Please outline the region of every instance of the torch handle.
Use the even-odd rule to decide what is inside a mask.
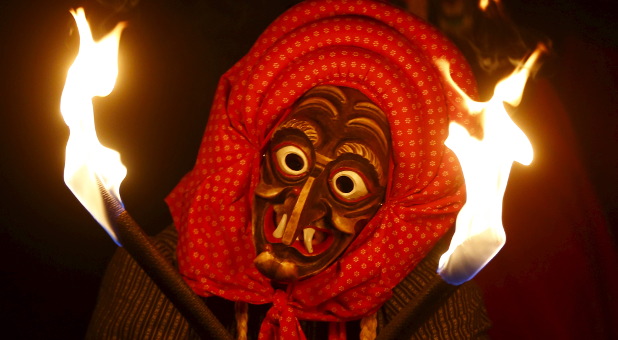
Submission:
[[[457,287],[446,282],[437,274],[426,285],[421,292],[410,301],[379,333],[375,340],[402,339],[401,334],[405,327],[407,333],[412,334],[432,315],[433,315],[442,304],[449,297],[456,291]]]
[[[115,220],[115,230],[118,240],[132,257],[144,270],[203,339],[232,339],[230,334],[208,308],[205,303],[184,281],[177,271],[166,258],[162,255],[144,232],[127,212],[123,211]]]

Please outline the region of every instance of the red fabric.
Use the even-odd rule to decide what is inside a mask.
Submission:
[[[261,336],[268,338],[303,338],[298,319],[338,322],[359,318],[375,311],[391,296],[390,290],[405,277],[452,225],[465,197],[462,174],[455,156],[443,144],[448,132],[449,119],[469,126],[468,117],[454,91],[444,90],[442,77],[432,61],[437,58],[445,58],[450,62],[453,79],[473,97],[476,85],[463,57],[440,33],[420,20],[384,3],[365,0],[353,1],[329,1],[309,1],[290,9],[269,26],[246,56],[221,78],[195,167],[166,198],[179,232],[178,256],[180,271],[193,289],[202,296],[217,295],[230,300],[239,300],[254,304],[274,303],[261,328]],[[383,206],[336,263],[317,275],[290,285],[287,292],[276,291],[252,264],[256,254],[252,240],[251,209],[253,190],[258,181],[262,151],[274,126],[285,117],[296,100],[312,87],[326,84],[357,88],[383,109],[390,123],[393,146],[389,190]]]

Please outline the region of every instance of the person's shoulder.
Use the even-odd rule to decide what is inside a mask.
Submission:
[[[444,299],[439,300],[439,304],[423,315],[427,317],[416,327],[405,329],[406,335],[400,338],[415,339],[427,338],[438,339],[481,339],[487,337],[487,332],[491,325],[484,303],[481,289],[471,280],[453,289],[452,294],[447,294]],[[448,237],[441,240],[428,254],[392,291],[393,295],[382,307],[378,313],[378,332],[397,316],[405,306],[415,302],[415,299],[423,298],[427,294],[426,288],[430,286],[437,276],[436,270],[440,256],[448,249]]]
[[[123,248],[119,247],[109,264],[102,282],[96,306],[85,339],[119,339],[142,338],[188,339],[195,335],[189,325],[172,304],[163,294],[151,279]],[[169,226],[151,238],[153,243],[165,258],[174,263],[176,258],[176,247],[177,233],[174,226]]]
[[[170,260],[176,266],[176,249],[178,238],[178,234],[177,230],[173,224],[171,224],[152,238],[156,246],[166,259]]]

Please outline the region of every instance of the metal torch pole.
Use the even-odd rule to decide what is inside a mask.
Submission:
[[[101,191],[107,208],[109,216],[112,221],[118,241],[150,277],[153,281],[203,339],[213,339],[232,340],[231,336],[222,324],[212,313],[205,303],[186,283],[178,272],[166,258],[162,255],[151,241],[149,237],[133,219],[117,200],[111,197],[108,192],[101,187]]]
[[[407,333],[412,334],[432,315],[433,315],[446,299],[447,299],[457,290],[458,286],[451,285],[443,280],[437,273],[425,286],[422,291],[391,320],[380,332],[375,340],[400,339],[405,328]]]

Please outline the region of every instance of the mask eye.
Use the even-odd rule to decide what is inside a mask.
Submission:
[[[342,170],[335,173],[331,180],[331,186],[335,194],[343,200],[353,202],[361,200],[369,194],[369,191],[362,175],[352,170]]]
[[[300,148],[293,145],[285,145],[277,150],[275,154],[275,158],[278,170],[285,175],[295,177],[300,176],[307,172],[308,168],[308,163],[307,158],[305,154]]]

